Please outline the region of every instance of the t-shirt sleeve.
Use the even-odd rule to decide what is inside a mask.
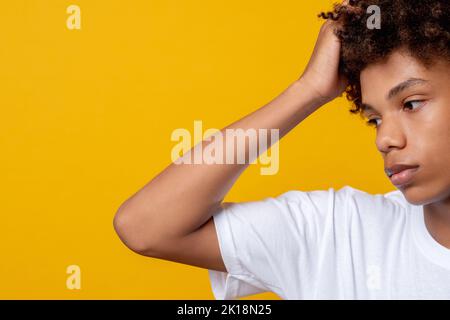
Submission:
[[[215,270],[208,270],[211,287],[215,298],[219,300],[229,300],[265,292],[272,292],[282,297],[284,288],[292,281],[296,282],[301,281],[300,277],[307,276],[309,272],[313,272],[317,258],[317,254],[324,232],[325,220],[333,213],[335,190],[331,189],[305,192],[299,191],[288,191],[276,197],[269,197],[259,201],[232,203],[216,212],[213,217],[221,253],[227,272]]]

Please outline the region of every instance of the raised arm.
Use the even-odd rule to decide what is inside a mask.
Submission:
[[[247,161],[243,164],[210,164],[176,164],[172,163],[120,206],[114,218],[114,227],[122,241],[132,250],[142,255],[169,260],[215,270],[226,271],[220,253],[212,216],[214,212],[225,204],[221,202],[235,182],[253,159],[249,159],[249,145],[247,142],[244,149],[235,151],[245,153]],[[338,75],[340,44],[333,32],[336,22],[326,21],[321,28],[312,56],[303,74],[278,96],[268,103],[240,120],[229,125],[221,130],[225,139],[223,145],[226,146],[225,129],[279,129],[279,138],[281,138],[312,113],[343,92],[346,84],[344,79]],[[204,140],[192,149],[206,146],[212,142]],[[268,140],[268,147],[276,142]],[[224,152],[231,151],[224,148]],[[266,150],[259,150],[260,154]]]

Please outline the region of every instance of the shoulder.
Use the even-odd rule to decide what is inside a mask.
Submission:
[[[357,215],[383,219],[389,219],[404,218],[411,210],[412,206],[405,198],[400,190],[396,190],[385,193],[372,193],[347,185],[338,189],[332,188],[325,190],[302,191],[292,190],[285,192],[276,198],[291,206],[312,206],[321,208],[321,211],[340,216],[340,217]]]

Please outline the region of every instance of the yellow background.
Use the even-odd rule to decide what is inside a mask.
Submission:
[[[176,143],[170,140],[171,131],[184,127],[192,132],[194,120],[203,120],[203,128],[221,128],[266,104],[300,76],[309,59],[322,21],[316,17],[318,12],[331,8],[332,1],[302,0],[259,1],[225,0],[157,0],[109,1],[16,0],[2,2],[0,25],[1,172],[0,299],[213,299],[206,269],[140,256],[125,247],[114,232],[112,221],[118,206],[170,163],[170,151]],[[349,103],[340,97],[311,115],[280,142],[280,171],[274,176],[259,175],[260,164],[251,165],[234,186],[224,201],[257,200],[293,189],[306,190],[337,188],[348,185],[373,193],[384,193],[394,189],[383,173],[383,162],[375,146],[375,130],[366,126],[360,118],[349,113]],[[66,289],[66,267],[73,264],[81,267],[81,290]],[[71,3],[81,7],[81,30],[68,30],[66,9]],[[264,293],[247,298],[278,299],[274,293]]]

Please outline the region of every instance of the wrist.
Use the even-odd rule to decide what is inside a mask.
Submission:
[[[321,95],[313,85],[312,85],[310,80],[306,78],[302,77],[301,77],[295,81],[291,85],[294,91],[295,90],[301,92],[306,98],[309,104],[310,104],[316,108],[318,108],[327,103],[330,99]]]

